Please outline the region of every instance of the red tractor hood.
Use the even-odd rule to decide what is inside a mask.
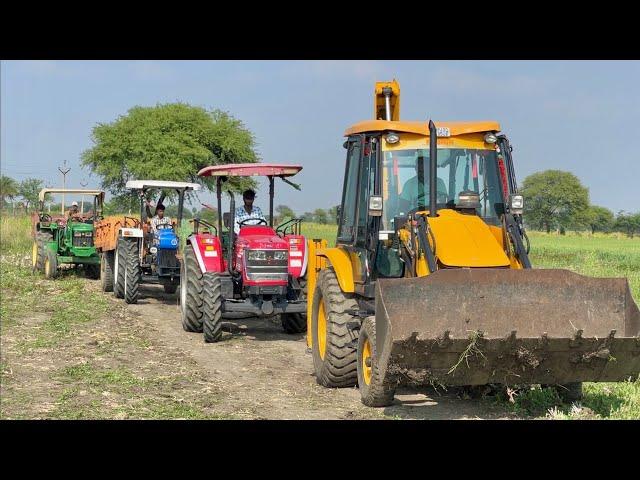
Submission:
[[[239,247],[254,249],[283,249],[288,250],[289,246],[288,242],[279,237],[272,228],[264,226],[247,226],[242,228],[237,238],[237,243]]]

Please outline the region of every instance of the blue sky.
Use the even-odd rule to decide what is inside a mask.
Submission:
[[[275,202],[290,205],[297,213],[339,204],[345,155],[342,134],[349,124],[372,117],[372,94],[374,81],[396,78],[401,84],[401,119],[470,120],[497,119],[513,144],[518,181],[533,172],[551,168],[573,171],[589,189],[592,203],[617,210],[640,211],[640,157],[632,143],[640,137],[640,62],[636,61],[28,61],[2,61],[0,75],[0,160],[2,173],[20,180],[34,175],[57,187],[61,182],[57,168],[66,159],[71,169],[67,186],[78,187],[83,179],[89,179],[89,186],[98,186],[98,179],[79,167],[80,153],[91,146],[90,133],[95,123],[110,122],[133,106],[179,101],[227,111],[244,122],[257,138],[259,156],[266,162],[300,163],[305,168],[296,180],[303,185],[302,194],[278,181]],[[260,206],[267,207],[267,191],[263,186],[258,193]]]

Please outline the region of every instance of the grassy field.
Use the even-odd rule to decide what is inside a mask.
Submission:
[[[17,322],[28,322],[29,315],[46,318],[29,329],[29,333],[10,347],[27,358],[35,351],[63,349],[67,339],[97,316],[106,315],[109,305],[100,291],[88,289],[81,277],[67,274],[54,283],[45,282],[30,273],[29,262],[31,243],[29,218],[1,217],[0,246],[1,261],[0,266],[0,316],[3,333],[14,327]],[[216,418],[212,407],[201,404],[196,392],[187,403],[156,401],[150,403],[142,394],[135,401],[125,400],[129,387],[134,386],[141,391],[150,390],[161,396],[163,379],[147,381],[154,375],[101,368],[85,361],[65,366],[54,366],[53,382],[60,387],[59,400],[46,418],[68,418],[83,417],[83,408],[100,413],[99,403],[88,405],[80,402],[80,393],[88,389],[110,389],[123,397],[123,411],[129,415],[150,418],[171,418],[177,416],[193,418]],[[535,268],[566,268],[585,275],[628,278],[634,298],[640,303],[640,238],[630,239],[619,234],[605,235],[569,234],[565,236],[531,232],[531,259]],[[567,405],[562,403],[555,390],[536,386],[516,391],[507,391],[486,401],[495,402],[519,415],[561,419],[640,418],[640,380],[626,383],[584,384],[585,395],[581,404]],[[334,245],[337,226],[303,223],[302,233],[309,238],[324,238]],[[13,371],[3,357],[0,366],[2,391],[6,393]],[[176,371],[175,378],[185,382],[189,379]],[[146,348],[143,339],[138,341],[140,348]],[[20,396],[12,395],[14,401],[23,401]]]

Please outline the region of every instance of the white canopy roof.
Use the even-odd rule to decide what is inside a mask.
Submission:
[[[52,188],[45,188],[40,191],[39,196],[40,201],[45,201],[45,195],[49,193],[52,194],[62,193],[69,194],[75,194],[86,195],[99,196],[104,195],[104,191],[100,190],[73,189]]]
[[[183,188],[187,190],[192,190],[197,191],[201,189],[201,184],[182,182],[171,181],[153,180],[131,180],[126,183],[126,188],[131,189],[161,188]]]

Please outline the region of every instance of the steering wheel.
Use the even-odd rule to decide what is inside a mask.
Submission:
[[[52,221],[52,217],[48,214],[42,214],[41,217],[41,221],[51,222]]]
[[[264,224],[265,226],[268,225],[266,220],[262,218],[255,217],[251,217],[238,222],[238,224],[240,227],[245,226],[246,222],[256,220],[257,220],[260,222],[256,225],[260,225]]]

